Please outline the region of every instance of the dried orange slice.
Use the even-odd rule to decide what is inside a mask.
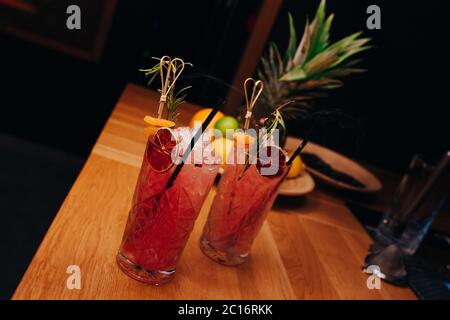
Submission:
[[[145,116],[144,119],[145,122],[152,126],[157,127],[164,127],[171,128],[175,126],[175,122],[168,120],[164,119],[160,119],[149,116]]]
[[[256,167],[261,175],[267,177],[271,177],[279,176],[283,172],[282,168],[286,165],[287,154],[280,147],[273,145],[269,145],[271,146],[266,146],[259,150],[257,160]],[[263,171],[263,168],[268,170]]]
[[[177,139],[175,133],[172,129],[168,128],[159,128],[153,136],[149,138],[149,142],[147,152],[147,159],[149,162],[152,169],[158,172],[164,172],[169,170],[174,164],[175,157],[178,155],[178,146]]]

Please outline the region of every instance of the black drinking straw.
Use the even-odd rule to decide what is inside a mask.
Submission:
[[[181,161],[176,167],[174,171],[168,181],[166,187],[166,189],[171,187],[173,184],[176,178],[180,172],[184,164],[194,147],[198,140],[201,136],[216,114],[217,114],[221,107],[221,104],[217,104],[216,106],[210,113],[206,119],[202,124],[200,128],[195,134],[191,140],[190,145],[190,146],[184,153]]]
[[[287,166],[290,166],[291,164],[294,160],[300,153],[306,145],[307,145],[308,141],[307,139],[303,139],[302,143],[300,145],[292,155],[287,162]]]

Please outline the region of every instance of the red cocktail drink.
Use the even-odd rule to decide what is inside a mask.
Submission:
[[[160,143],[160,139],[166,139],[157,133],[154,138],[149,138],[142,165],[135,191],[127,224],[117,259],[119,265],[126,274],[135,279],[149,284],[161,284],[171,279],[174,275],[177,263],[182,253],[204,201],[214,182],[218,169],[218,164],[198,163],[185,163],[171,187],[166,186],[175,168],[175,165],[164,171],[164,161],[160,161],[169,153],[173,151],[174,144]],[[190,142],[178,135],[176,144],[185,146]],[[203,151],[194,148],[192,154]],[[182,147],[179,153],[183,154]]]
[[[273,175],[262,176],[259,164],[253,164],[246,168],[246,164],[228,164],[224,171],[219,184],[217,193],[214,199],[200,242],[201,249],[207,256],[224,265],[237,265],[246,261],[252,244],[260,229],[278,193],[281,184],[288,172],[288,167],[285,163],[284,155],[280,152],[281,156],[278,171]],[[278,153],[279,148],[274,149]]]

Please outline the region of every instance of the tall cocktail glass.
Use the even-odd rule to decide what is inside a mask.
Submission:
[[[279,168],[274,175],[262,175],[260,166],[256,163],[249,166],[238,160],[233,164],[227,164],[219,184],[217,193],[215,197],[206,222],[200,242],[200,247],[204,254],[219,263],[226,265],[237,265],[246,262],[253,242],[261,228],[264,221],[277,196],[281,184],[289,171],[285,161],[284,155],[281,155]],[[235,159],[242,159],[243,152],[235,149]],[[276,153],[282,150],[275,148]]]
[[[174,276],[177,264],[183,251],[206,196],[213,185],[219,166],[209,159],[205,159],[202,155],[210,155],[207,145],[199,141],[192,152],[201,163],[185,163],[179,174],[171,187],[165,187],[176,166],[161,172],[160,167],[164,167],[160,160],[166,156],[160,145],[156,144],[153,138],[149,138],[141,169],[133,197],[132,204],[123,238],[117,257],[118,265],[126,274],[135,279],[145,283],[158,285],[166,282]],[[190,138],[186,133],[187,128],[175,130],[176,142],[180,146],[179,155],[181,156],[185,147],[189,144]]]

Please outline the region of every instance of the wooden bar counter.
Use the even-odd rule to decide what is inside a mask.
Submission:
[[[146,142],[143,117],[154,112],[159,99],[156,93],[134,85],[128,85],[102,132],[88,159],[53,222],[14,294],[13,299],[416,299],[411,289],[394,287],[383,282],[380,289],[369,290],[366,283],[367,276],[361,272],[361,266],[371,240],[363,228],[353,216],[342,200],[319,191],[315,191],[306,197],[291,199],[285,204],[282,198],[277,201],[255,242],[248,262],[238,267],[225,267],[215,263],[202,254],[198,247],[198,242],[214,193],[214,189],[208,196],[180,261],[174,281],[159,287],[144,285],[130,278],[120,271],[116,264],[115,258],[124,229]],[[66,269],[72,265],[79,265],[81,273],[81,289],[68,289],[66,283],[69,276]],[[184,105],[181,111],[180,123],[185,125],[197,106]]]

